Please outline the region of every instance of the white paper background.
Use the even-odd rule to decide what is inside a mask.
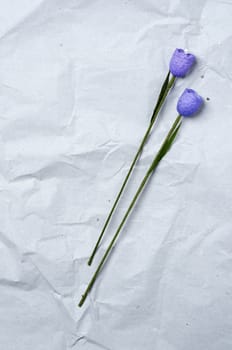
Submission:
[[[232,1],[207,0],[142,0],[71,0],[67,1],[57,0],[0,0],[0,13],[0,349],[5,350],[64,350],[69,349],[104,350],[232,350],[232,221],[231,217],[232,201],[232,109],[231,68],[232,46]],[[96,264],[103,252],[135,190],[176,115],[175,106],[178,97],[186,87],[195,88],[208,101],[199,117],[185,121],[177,141],[151,180],[138,205],[128,221],[109,261],[82,309],[77,308],[77,304],[95,268],[86,267],[87,259],[146,128],[161,84],[166,74],[170,57],[176,47],[187,48],[197,56],[198,62],[190,76],[178,81],[170,96],[136,170],[100,250]]]

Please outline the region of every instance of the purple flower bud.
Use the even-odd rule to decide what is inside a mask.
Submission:
[[[185,89],[183,93],[180,97],[177,104],[177,110],[179,114],[185,117],[189,117],[193,115],[199,111],[203,104],[203,98],[199,95],[192,89]]]
[[[180,77],[184,77],[188,72],[196,61],[196,59],[194,55],[189,53],[184,53],[186,52],[182,49],[176,49],[174,52],[172,57],[170,61],[169,68],[173,76]]]

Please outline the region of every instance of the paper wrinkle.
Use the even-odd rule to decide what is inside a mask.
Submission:
[[[152,1],[71,1],[66,4],[60,0],[34,1],[22,0],[19,5],[3,0],[1,8],[0,47],[0,224],[0,343],[2,349],[35,350],[101,349],[110,350],[154,350],[194,350],[200,348],[208,350],[231,350],[232,302],[231,250],[232,238],[231,205],[232,201],[231,180],[231,72],[232,4],[228,1],[163,1],[156,4]],[[138,186],[176,115],[176,102],[185,87],[195,88],[206,100],[201,115],[195,119],[184,120],[182,129],[174,145],[157,169],[127,222],[109,260],[82,308],[77,307],[78,302]],[[148,124],[163,79],[167,73],[169,58],[176,47],[186,48],[197,56],[197,65],[188,77],[178,80],[170,94],[158,120],[103,240],[93,267],[86,266],[88,258]]]
[[[13,15],[11,20],[12,22],[12,26],[8,28],[7,28],[6,32],[1,35],[0,40],[5,39],[9,36],[16,32],[20,28],[24,26],[24,25],[27,21],[29,19],[34,15],[32,14],[36,14],[39,9],[44,1],[39,0],[35,7],[35,3],[34,1],[33,6],[32,10],[31,8],[27,11],[26,12],[29,1],[25,1],[23,9],[22,7],[19,7],[16,12],[16,8],[15,7],[15,12],[12,12],[10,7],[10,3],[6,4],[3,5],[2,12],[2,17],[6,16],[5,19],[10,22],[10,19],[9,14]],[[17,16],[19,16],[22,12],[22,17],[18,19]],[[14,20],[16,22],[13,22],[13,18]]]

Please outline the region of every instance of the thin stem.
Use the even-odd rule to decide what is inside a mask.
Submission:
[[[113,246],[119,235],[122,228],[128,217],[138,198],[146,184],[151,175],[157,167],[160,161],[170,148],[170,141],[173,142],[174,140],[172,137],[173,134],[176,135],[176,130],[179,130],[181,123],[181,116],[179,115],[174,122],[171,128],[159,150],[147,172],[142,181],[124,216],[119,226],[108,247],[99,264],[82,297],[78,305],[80,307],[82,306],[95,281],[105,262],[108,256],[112,250]]]
[[[159,112],[167,96],[175,81],[175,77],[173,76],[172,76],[166,88],[167,89],[163,89],[165,82],[164,83],[162,88],[161,91],[163,94],[159,97],[156,105],[153,112],[152,116],[151,121],[147,129],[139,147],[132,162],[128,172],[125,178],[120,190],[118,194],[108,215],[101,232],[96,243],[91,255],[88,261],[88,265],[91,265],[98,248],[106,229],[115,210],[121,196],[129,179],[135,165],[140,155],[147,140],[151,130],[155,122]],[[169,77],[170,72],[168,72],[168,74],[165,80],[166,81]]]

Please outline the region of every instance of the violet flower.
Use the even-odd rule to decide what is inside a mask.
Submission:
[[[184,77],[190,70],[196,61],[196,59],[194,55],[189,53],[184,53],[186,52],[182,49],[176,49],[174,52],[172,57],[170,61],[169,68],[173,76],[178,77]]]
[[[117,206],[122,194],[125,189],[129,179],[137,162],[150,135],[152,129],[160,111],[166,99],[169,92],[174,85],[175,81],[177,77],[184,77],[189,71],[195,62],[196,60],[194,55],[187,53],[182,49],[176,49],[174,52],[170,61],[168,73],[161,88],[157,101],[152,114],[150,122],[145,133],[132,162],[116,198],[115,199],[98,237],[89,259],[88,260],[88,265],[91,265],[104,235],[111,219],[111,218],[115,212]]]
[[[203,104],[203,99],[200,95],[196,94],[198,93],[192,89],[187,89],[189,88],[185,89],[183,93],[180,97],[177,104],[177,109],[178,113],[184,117],[190,117],[194,115],[199,111]]]

